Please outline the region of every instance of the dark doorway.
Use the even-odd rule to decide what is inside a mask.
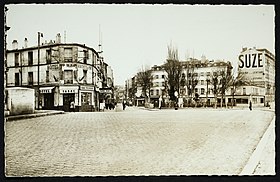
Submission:
[[[69,94],[71,93],[67,94],[63,94],[63,109],[65,112],[69,112],[70,110],[70,102],[75,100],[75,94],[73,93]]]
[[[45,93],[44,96],[44,104],[43,109],[50,110],[54,108],[54,94],[52,93]]]

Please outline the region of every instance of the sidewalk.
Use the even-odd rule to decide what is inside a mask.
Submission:
[[[65,111],[51,110],[34,110],[36,111],[32,114],[25,114],[12,116],[8,116],[6,117],[6,121],[10,121],[24,119],[38,117],[50,115],[61,114],[65,113],[63,112]]]
[[[252,154],[246,165],[243,169],[240,175],[274,175],[276,174],[275,167],[275,131],[275,115],[269,126],[266,130],[266,131],[260,140],[256,148]]]

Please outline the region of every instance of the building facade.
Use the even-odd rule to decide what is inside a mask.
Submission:
[[[254,103],[261,103],[268,106],[270,102],[274,102],[275,96],[275,56],[271,52],[266,49],[258,49],[254,47],[252,48],[243,48],[238,58],[239,60],[239,68],[241,72],[244,76],[247,81],[248,85],[242,88],[242,92],[246,92],[246,94],[242,94],[247,96],[246,100],[251,101]]]
[[[18,48],[18,44],[17,41],[13,41],[13,49],[7,51],[7,70],[8,68],[6,84],[7,87],[26,87],[35,89],[35,104],[37,109],[61,109],[67,111],[69,111],[70,102],[74,101],[76,111],[90,111],[99,110],[100,96],[100,90],[105,87],[107,87],[107,70],[105,70],[106,64],[98,52],[92,48],[76,43],[61,43],[59,34],[58,33],[56,41],[51,41],[48,43],[44,43],[38,46],[30,47],[27,46],[27,39],[25,39],[23,48]],[[111,80],[113,80],[113,76],[110,74]]]

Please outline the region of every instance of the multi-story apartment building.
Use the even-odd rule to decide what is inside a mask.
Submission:
[[[167,74],[163,67],[161,66],[154,65],[151,69],[152,71],[151,73],[153,78],[152,83],[152,87],[150,90],[150,95],[151,101],[155,103],[155,105],[158,105],[159,98],[162,97],[166,98],[167,97],[166,88],[166,78]]]
[[[181,95],[184,99],[189,97],[193,98],[196,94],[198,96],[199,100],[200,103],[204,105],[207,103],[210,105],[213,105],[215,101],[214,88],[213,84],[212,83],[213,75],[219,75],[223,71],[230,74],[232,70],[232,66],[230,62],[229,61],[219,60],[208,60],[204,57],[203,56],[201,60],[191,58],[186,61],[183,62],[183,72],[186,76],[186,82],[191,81],[191,80],[187,78],[191,76],[196,79],[194,80],[197,82],[194,86],[194,91],[193,89],[192,93],[188,93],[188,91],[187,86],[181,87]],[[223,102],[227,104],[228,100],[227,95],[225,95]],[[218,93],[218,98],[217,102],[220,103],[220,98]],[[190,64],[192,68],[192,70],[187,70],[190,69]]]
[[[242,98],[255,103],[262,103],[267,104],[274,101],[275,91],[275,56],[271,52],[266,49],[258,49],[254,48],[243,48],[239,56],[239,68],[241,72],[244,76],[248,83],[249,83],[246,88],[245,85],[242,89],[243,95],[247,96],[247,98]]]
[[[199,95],[199,102],[202,104],[206,104],[207,100],[210,105],[213,105],[215,101],[215,97],[213,91],[213,86],[210,82],[213,74],[217,74],[221,71],[231,71],[232,67],[230,62],[226,62],[222,60],[210,61],[203,57],[201,60],[191,58],[185,61],[181,61],[183,70],[182,69],[182,74],[186,79],[185,85],[180,85],[178,96],[179,101],[181,106],[186,105],[188,99],[193,99],[195,95]],[[168,76],[164,69],[163,65],[157,66],[159,65],[154,65],[151,69],[153,78],[152,82],[152,86],[150,90],[150,101],[157,107],[160,100],[163,100],[162,106],[166,106],[169,101],[168,88],[167,78]],[[190,70],[188,70],[190,65],[194,66],[193,67],[192,74],[196,77],[197,83],[192,93],[188,93],[189,91],[187,87],[190,75]],[[142,91],[140,86],[138,86],[136,94],[138,102],[142,100],[143,103],[144,99],[141,95]],[[230,98],[229,94],[226,94],[223,102],[229,102],[231,98]],[[132,79],[127,81],[127,86],[132,85]],[[218,103],[220,103],[220,97],[218,97]]]
[[[76,110],[85,111],[99,110],[99,106],[100,100],[104,98],[104,94],[100,93],[100,89],[108,87],[107,80],[109,77],[113,82],[113,75],[107,76],[106,63],[104,63],[103,57],[94,49],[78,43],[61,43],[61,38],[58,33],[56,40],[36,46],[30,47],[27,46],[27,39],[25,39],[25,44],[23,48],[18,48],[18,44],[17,41],[13,41],[13,49],[7,51],[7,70],[8,68],[6,84],[7,87],[27,87],[35,89],[35,104],[37,108],[48,109],[62,109],[68,112],[70,102],[75,101]],[[111,86],[114,85],[110,81]]]

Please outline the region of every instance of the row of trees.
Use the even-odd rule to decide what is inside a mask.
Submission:
[[[164,92],[168,94],[171,101],[177,102],[177,97],[175,95],[176,91],[179,95],[181,90],[185,90],[187,87],[187,94],[189,99],[188,103],[192,102],[194,98],[198,99],[198,94],[194,92],[199,80],[199,75],[195,72],[196,68],[196,63],[192,61],[183,64],[183,63],[179,61],[178,50],[169,45],[168,48],[168,55],[163,67],[167,74],[165,78],[165,87]],[[207,84],[206,97],[208,102],[209,90],[211,90],[215,98],[215,107],[217,107],[218,96],[221,96],[221,106],[223,106],[223,102],[227,89],[231,88],[232,97],[232,101],[231,105],[233,105],[234,98],[237,88],[246,83],[244,76],[240,71],[234,72],[233,68],[230,64],[225,67],[215,70],[213,70],[213,73],[207,76]],[[137,75],[137,80],[138,84],[142,87],[142,95],[145,97],[146,101],[149,101],[150,95],[150,90],[152,86],[152,81],[153,79],[152,74],[152,70],[146,68],[139,71]],[[210,89],[208,89],[209,85]]]

